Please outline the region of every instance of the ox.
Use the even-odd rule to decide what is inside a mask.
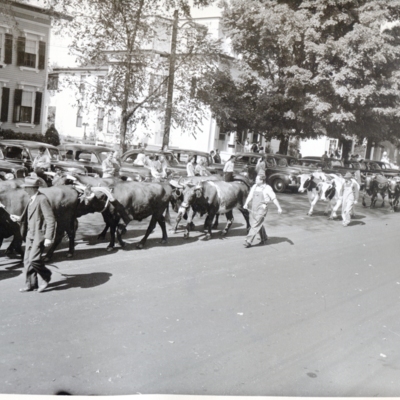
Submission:
[[[179,181],[172,180],[169,182],[173,189],[171,197],[171,204],[174,211],[178,213],[174,226],[171,230],[172,233],[176,233],[180,220],[181,222],[182,217],[187,221],[189,217],[190,225],[191,229],[194,229],[193,219],[196,213],[192,208],[191,213],[186,212],[185,214],[179,213],[179,209],[181,204],[183,200],[183,195],[185,186],[197,184],[204,181],[222,181],[222,177],[218,175],[209,175],[211,176],[203,177],[197,176],[184,178],[180,177]],[[217,214],[212,228],[217,230],[218,224],[219,214]]]
[[[144,236],[136,246],[141,250],[144,246],[148,237],[153,231],[158,222],[162,230],[162,239],[161,243],[165,244],[168,240],[165,221],[169,222],[169,211],[168,207],[172,192],[171,186],[167,183],[143,182],[136,182],[132,181],[117,183],[114,187],[112,192],[106,188],[102,188],[106,196],[106,200],[110,202],[107,207],[103,212],[103,217],[106,223],[105,232],[110,226],[110,242],[107,247],[107,251],[111,251],[115,245],[115,235],[121,246],[122,247],[126,246],[121,237],[121,230],[117,229],[119,221],[121,217],[120,212],[121,207],[125,210],[130,220],[135,220],[140,221],[151,216],[151,220]],[[91,191],[100,189],[92,187]],[[120,207],[114,207],[117,203]],[[164,218],[164,211],[166,213]]]
[[[399,203],[400,193],[400,177],[393,177],[388,180],[388,195],[389,199],[390,209],[393,212],[397,210],[397,207]]]
[[[367,193],[371,197],[371,201],[370,208],[374,208],[379,194],[381,195],[382,199],[382,203],[381,207],[384,207],[385,196],[388,189],[388,179],[382,175],[370,175],[366,176],[365,181],[365,186],[363,194],[363,198],[362,203],[364,207],[366,207],[365,196]]]
[[[67,257],[72,257],[74,250],[74,242],[76,226],[75,224],[76,218],[88,213],[99,211],[104,207],[104,201],[84,187],[53,186],[49,188],[41,186],[40,190],[48,199],[56,219],[57,224],[54,241],[47,253],[45,259],[47,261],[51,258],[57,246],[58,246],[66,232],[69,238],[69,249]],[[8,227],[8,237],[12,235],[14,236],[8,250],[22,254],[21,246],[23,238],[21,234],[19,224],[11,221],[9,217],[10,214],[21,215],[28,204],[29,196],[21,186],[23,182],[18,180],[13,182],[0,182],[0,201],[4,206],[2,213],[4,218],[1,219],[2,234],[4,235],[3,224]]]
[[[201,215],[208,214],[205,223],[206,239],[211,238],[212,230],[212,222],[217,214],[225,214],[227,219],[227,224],[221,233],[222,235],[226,235],[234,220],[233,215],[233,209],[237,207],[245,218],[247,230],[250,228],[249,217],[249,211],[243,208],[244,203],[248,195],[250,187],[248,183],[244,181],[225,182],[221,181],[201,181],[196,186],[186,185],[183,195],[183,201],[180,206],[179,213],[184,214],[190,206],[195,212],[199,212]],[[190,229],[190,221],[188,221],[184,236],[186,239],[189,235]]]
[[[340,176],[331,174],[332,179],[329,181],[324,181],[320,183],[320,199],[323,201],[328,201],[327,208],[324,214],[329,214],[329,210],[331,211],[328,219],[333,219],[338,217],[337,212],[342,203],[342,198],[340,194],[344,183],[344,179]]]
[[[300,186],[298,192],[302,193],[307,189],[307,194],[310,204],[310,208],[307,215],[312,216],[314,208],[316,204],[320,198],[320,192],[319,184],[322,182],[328,180],[325,174],[321,172],[314,172],[310,174],[300,174]]]

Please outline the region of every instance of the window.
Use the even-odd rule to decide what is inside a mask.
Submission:
[[[82,107],[79,107],[78,109],[76,121],[76,127],[82,127],[82,121],[83,123],[82,116]]]
[[[59,76],[58,74],[53,74],[48,76],[48,84],[47,89],[50,90],[58,90]]]
[[[97,129],[100,131],[102,131],[104,126],[104,108],[99,108],[98,110],[97,125]]]
[[[13,122],[16,122],[36,125],[40,124],[41,115],[42,99],[42,93],[29,90],[15,89],[14,96],[14,103]]]
[[[26,34],[26,37],[18,37],[17,44],[17,66],[24,67],[41,70],[45,69],[45,65],[46,43],[38,39],[42,36],[39,34]]]
[[[110,111],[108,115],[108,119],[107,132],[110,133],[114,133],[116,130],[116,112],[114,111]]]
[[[85,92],[85,88],[86,80],[87,76],[85,75],[81,75],[80,79],[79,92],[82,94],[86,93]]]
[[[12,64],[12,56],[13,36],[10,34],[6,33],[7,29],[0,27],[0,65],[11,64]]]
[[[7,122],[8,120],[9,105],[10,89],[6,87],[3,87],[2,90],[1,94],[0,113],[0,122]]]

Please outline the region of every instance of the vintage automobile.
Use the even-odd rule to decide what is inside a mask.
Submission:
[[[175,156],[172,151],[148,150],[132,149],[134,150],[129,150],[122,155],[121,160],[121,164],[120,175],[139,175],[147,180],[151,175],[150,170],[144,166],[142,162],[139,162],[138,157],[139,153],[143,152],[147,156],[152,158],[156,158],[160,155],[164,156],[168,165],[167,169],[170,177],[175,177],[186,176],[186,165],[179,162]]]
[[[279,155],[271,154],[265,154],[267,167],[265,172],[267,177],[268,182],[272,187],[275,192],[283,192],[288,188],[293,191],[297,191],[300,184],[298,176],[301,172],[301,169],[295,166],[282,166],[278,165],[279,161],[285,158]],[[257,174],[255,168],[259,159],[263,156],[263,154],[255,153],[235,153],[236,158],[235,167],[235,172],[246,175],[252,180],[254,180]]]
[[[400,170],[391,168],[390,164],[380,161],[371,160],[367,159],[360,159],[362,160],[358,161],[358,165],[361,171],[361,173],[376,173],[381,174],[388,178],[400,175]]]
[[[6,161],[3,154],[1,150],[0,151],[0,174],[2,178],[6,178],[6,174],[12,174],[12,175],[14,179],[19,178],[23,178],[27,176],[28,172],[27,168],[21,165],[17,165],[17,164]]]
[[[174,154],[180,163],[185,165],[187,163],[189,155],[193,155],[195,158],[195,163],[199,163],[197,162],[202,158],[205,162],[205,166],[211,174],[223,175],[223,164],[214,163],[210,154],[209,153],[195,150],[181,149],[170,149]]]
[[[112,148],[101,146],[83,144],[75,143],[66,143],[58,146],[59,151],[62,159],[66,162],[72,162],[77,163],[83,168],[85,168],[88,173],[94,175],[102,176],[103,173],[102,168],[102,161],[106,158],[108,153],[115,150]]]
[[[45,147],[47,155],[50,157],[51,163],[51,169],[53,172],[58,171],[62,171],[74,173],[86,174],[86,170],[77,163],[71,162],[66,162],[61,159],[58,148],[52,145],[40,142],[23,140],[13,140],[9,139],[7,140],[0,140],[0,150],[4,158],[4,160],[14,164],[20,165],[28,170],[28,172],[32,172],[32,164],[40,149],[38,148]]]

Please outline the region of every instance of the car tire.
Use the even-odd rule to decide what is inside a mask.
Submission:
[[[278,178],[274,180],[272,184],[272,187],[275,192],[280,193],[284,192],[286,188],[286,183],[280,178]]]

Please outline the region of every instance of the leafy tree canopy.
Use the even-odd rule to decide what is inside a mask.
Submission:
[[[395,140],[399,137],[400,115],[399,105],[400,27],[400,0],[370,0],[231,0],[224,4],[223,20],[227,35],[231,38],[233,50],[239,55],[241,74],[216,73],[203,89],[219,94],[207,100],[218,119],[228,120],[233,125],[237,125],[239,115],[244,117],[240,124],[245,124],[247,129],[264,134],[267,138],[294,135],[305,138],[314,138],[324,134],[339,138],[343,135],[353,135],[374,140]],[[237,112],[229,103],[238,105]]]

